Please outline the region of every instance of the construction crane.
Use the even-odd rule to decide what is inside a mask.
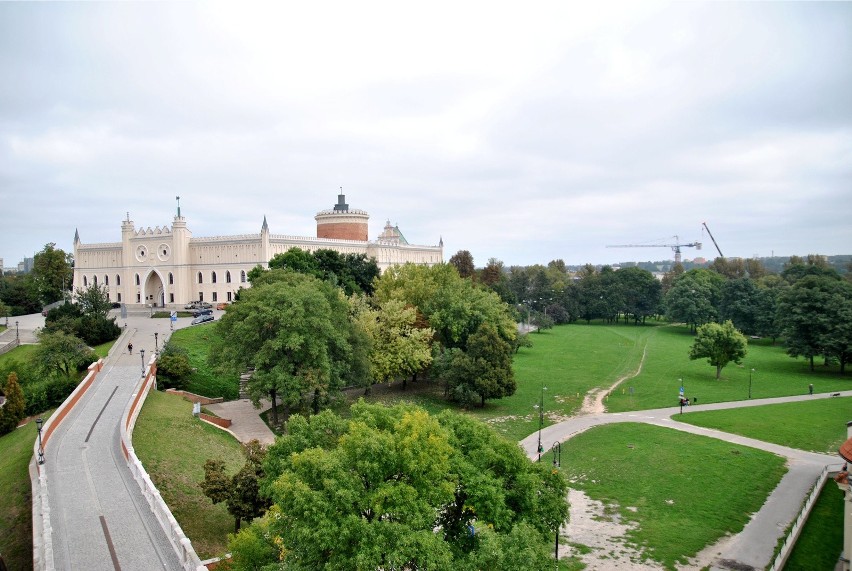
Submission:
[[[606,248],[640,248],[663,247],[671,248],[675,255],[675,263],[681,263],[681,248],[686,247],[694,247],[699,251],[703,245],[699,242],[681,243],[679,238],[676,234],[673,238],[675,243],[671,244],[637,244],[615,245],[607,245]]]
[[[709,228],[706,224],[706,222],[702,222],[703,225],[711,239],[720,257],[724,258],[724,256],[721,251],[711,232],[710,232]]]

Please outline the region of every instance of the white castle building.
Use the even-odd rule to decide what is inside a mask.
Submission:
[[[389,220],[375,242],[368,239],[368,212],[349,208],[342,193],[333,209],[317,212],[317,237],[302,237],[271,234],[265,216],[259,234],[206,237],[193,237],[179,206],[171,227],[136,228],[128,216],[122,223],[120,243],[83,244],[77,231],[74,240],[74,288],[98,284],[107,286],[111,301],[132,305],[166,307],[183,305],[191,301],[231,302],[240,287],[249,287],[247,273],[256,266],[267,267],[271,257],[295,247],[311,252],[321,249],[330,249],[343,253],[363,254],[375,260],[381,272],[392,265],[408,263],[431,265],[443,263],[443,241],[436,246],[411,245],[407,242],[397,226],[392,226]]]

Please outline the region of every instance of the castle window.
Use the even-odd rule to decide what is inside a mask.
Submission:
[[[88,286],[88,281],[86,276],[84,274],[83,279],[83,286],[86,287]]]
[[[174,278],[172,273],[170,272],[168,275],[168,281],[169,285],[173,285],[174,283]]]
[[[226,271],[226,277],[225,275],[226,283],[231,283],[231,276],[230,271]]]
[[[218,301],[218,299],[217,292],[213,292],[212,295],[212,301],[214,302]]]
[[[136,295],[136,303],[141,303],[141,295],[142,294],[138,293]]]
[[[174,303],[174,293],[170,293],[169,295],[170,303]]]
[[[199,301],[203,302],[204,300],[203,292],[199,292],[199,296],[198,301]]]
[[[215,271],[211,273],[211,283],[217,283],[217,275]]]
[[[198,272],[197,278],[199,284],[203,283],[203,277],[201,272]]]
[[[117,293],[117,302],[121,302],[122,301],[122,297],[121,293]]]
[[[140,285],[140,278],[139,274],[135,274],[135,285],[138,286]]]
[[[104,285],[108,286],[109,284],[108,275],[105,275],[104,278]]]
[[[246,273],[245,271],[241,271],[240,278],[241,283],[245,283],[246,281]]]
[[[117,274],[116,277],[116,285],[119,286],[121,285],[121,282],[120,275]]]
[[[232,301],[232,292],[228,291],[230,292],[227,292],[227,301],[230,302]]]

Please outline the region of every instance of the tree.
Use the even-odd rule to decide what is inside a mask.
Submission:
[[[403,389],[405,389],[407,378],[428,367],[432,360],[431,343],[434,331],[429,327],[419,328],[415,326],[417,318],[416,309],[398,300],[389,300],[381,304],[378,310],[365,310],[360,318],[371,338],[369,358],[371,378],[378,382],[389,382],[403,376]]]
[[[514,394],[516,387],[512,366],[513,346],[500,337],[493,325],[484,322],[471,338],[466,351],[458,349],[448,352],[444,365],[440,369],[447,382],[449,395],[455,400],[466,404],[475,400],[480,400],[480,406],[484,407],[486,399],[500,398]]]
[[[349,344],[353,338],[347,302],[338,288],[309,276],[282,270],[276,270],[263,273],[217,323],[217,335],[211,352],[213,361],[224,370],[239,374],[253,369],[248,389],[256,405],[261,398],[269,397],[273,403],[273,422],[278,424],[277,399],[281,397],[287,421],[291,406],[297,406],[305,396],[313,397],[316,406],[338,392],[351,367],[352,348]]]
[[[506,441],[477,420],[446,412],[436,417],[408,404],[391,408],[360,403],[351,408],[351,419],[343,420],[327,411],[309,419],[294,417],[290,431],[271,447],[264,465],[266,476],[262,488],[270,493],[275,503],[267,515],[239,534],[229,546],[243,569],[273,564],[291,570],[336,569],[368,570],[383,569],[457,569],[463,571],[487,568],[551,569],[554,561],[549,556],[552,535],[567,518],[567,484],[560,472],[528,461],[516,443]],[[260,538],[279,549],[262,549]]]
[[[469,251],[465,250],[460,250],[449,259],[449,264],[455,266],[461,278],[470,278],[476,275],[473,257]]]
[[[41,251],[35,254],[33,262],[32,277],[39,299],[42,304],[46,305],[64,298],[66,292],[70,290],[73,280],[73,257],[62,250],[55,247],[55,243],[47,243]]]
[[[159,389],[164,390],[169,388],[184,389],[193,371],[187,350],[171,342],[171,339],[164,346],[157,359],[157,385]]]
[[[707,357],[709,364],[716,367],[716,379],[720,379],[721,371],[729,362],[740,364],[747,352],[747,339],[734,326],[730,320],[722,324],[708,323],[698,327],[697,336],[689,352],[689,359],[694,360]]]
[[[346,294],[361,293],[371,295],[373,291],[373,282],[380,273],[376,262],[373,258],[368,259],[366,255],[353,253],[341,254],[335,250],[325,249],[319,249],[313,252],[304,251],[299,248],[290,248],[287,252],[275,255],[269,262],[269,269],[286,269],[319,278],[343,289]]]
[[[682,274],[675,279],[665,298],[666,315],[671,321],[687,323],[692,331],[696,330],[697,326],[715,320],[718,316],[717,306],[724,278],[717,273],[702,269],[693,269]]]
[[[62,331],[50,332],[42,330],[37,333],[39,342],[34,355],[34,360],[45,374],[62,376],[67,379],[71,379],[73,373],[83,369],[91,363],[97,360],[97,355],[88,348],[84,341],[73,335],[68,334]]]
[[[661,292],[662,288],[660,283],[649,271],[634,267],[627,267],[615,273],[616,280],[620,286],[623,303],[622,309],[626,321],[629,315],[633,316],[634,323],[645,322],[646,317],[658,314],[662,298]]]
[[[258,440],[253,440],[243,446],[243,451],[246,457],[246,461],[243,467],[234,475],[230,477],[226,476],[224,461],[209,459],[204,464],[205,479],[199,484],[204,494],[208,496],[214,504],[225,502],[229,513],[235,518],[235,533],[239,533],[241,521],[245,520],[249,521],[262,515],[269,506],[269,501],[260,494],[259,484],[264,474],[262,465],[266,452]]]
[[[737,329],[749,335],[754,335],[758,333],[758,322],[761,309],[761,292],[754,280],[747,278],[728,279],[722,286],[719,310],[720,318],[724,320],[731,320]]]
[[[112,308],[112,304],[110,300],[108,286],[95,284],[94,283],[86,287],[78,287],[75,291],[75,300],[82,314],[103,319],[107,319],[108,314]]]
[[[4,406],[0,408],[0,435],[6,434],[14,430],[25,415],[25,400],[20,384],[19,386],[17,374],[12,371],[8,376],[3,392],[6,399]]]

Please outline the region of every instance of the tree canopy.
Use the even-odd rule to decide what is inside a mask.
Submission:
[[[689,356],[691,360],[707,358],[709,364],[716,367],[716,379],[720,378],[722,369],[731,362],[739,364],[747,352],[747,339],[734,326],[730,320],[722,324],[714,323],[708,323],[698,327],[696,339],[690,349]]]
[[[567,517],[567,484],[560,472],[528,461],[516,443],[506,441],[477,420],[446,412],[436,417],[408,404],[391,408],[360,403],[352,407],[350,420],[343,420],[327,411],[307,419],[300,417],[292,419],[289,434],[278,439],[268,452],[263,489],[275,502],[269,513],[236,536],[231,544],[236,569],[256,569],[269,564],[271,569],[305,570],[448,569],[471,570],[489,568],[551,569],[553,563],[548,549],[554,533]]]
[[[329,282],[343,289],[347,296],[356,293],[373,294],[373,282],[380,272],[374,259],[368,259],[365,254],[346,253],[342,254],[332,249],[320,249],[313,252],[309,252],[298,248],[290,248],[287,252],[276,254],[269,262],[269,269],[286,269],[318,278]],[[253,270],[252,278],[258,273]]]
[[[55,243],[47,243],[41,251],[35,254],[33,262],[33,267],[31,275],[39,300],[44,305],[63,299],[65,295],[71,288],[73,280],[73,256],[56,247]]]

